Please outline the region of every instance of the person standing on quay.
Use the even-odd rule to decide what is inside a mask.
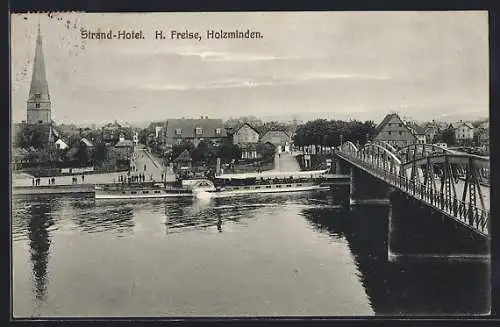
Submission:
[[[85,177],[84,174],[82,174],[82,185],[84,182]]]
[[[35,178],[32,178],[32,186],[35,186]]]

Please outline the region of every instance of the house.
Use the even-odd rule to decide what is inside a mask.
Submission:
[[[259,154],[258,147],[258,143],[247,143],[245,144],[240,144],[239,146],[241,150],[241,159],[250,159],[250,160],[254,159],[258,159],[262,158],[262,156],[260,152]]]
[[[477,133],[477,142],[479,146],[485,149],[489,149],[489,133],[490,135],[489,126],[489,122],[487,121],[482,123],[481,123],[476,130],[475,133]]]
[[[227,136],[222,119],[210,119],[206,117],[198,119],[168,119],[165,125],[165,142],[168,148],[176,144],[179,144],[186,140],[192,142],[196,146],[203,140],[208,140],[214,143],[218,143]]]
[[[129,161],[131,158],[132,154],[134,150],[134,145],[132,141],[131,140],[127,140],[120,136],[120,140],[116,143],[114,147],[118,155],[118,159],[122,161]]]
[[[468,142],[472,142],[474,135],[474,128],[471,123],[467,122],[463,122],[461,121],[451,126],[453,126],[454,127],[455,135],[457,142],[457,143],[462,144]]]
[[[163,130],[163,126],[155,126],[155,139],[159,139],[161,136],[161,134]]]
[[[398,147],[402,147],[413,144],[418,142],[418,139],[413,130],[408,127],[405,122],[401,119],[397,113],[392,113],[385,116],[381,123],[376,127],[376,135],[374,138],[375,141],[384,141],[390,144]]]
[[[95,145],[86,138],[83,138],[79,141],[82,143],[88,148],[93,148],[94,146]]]
[[[440,129],[438,125],[434,124],[427,124],[424,131],[426,139],[426,143],[434,143],[434,142],[436,138],[439,134],[440,133]]]
[[[62,150],[64,150],[68,148],[70,146],[61,139],[58,139],[55,143],[57,149]]]
[[[252,126],[248,123],[244,123],[234,129],[230,133],[232,134],[233,144],[238,146],[241,150],[241,159],[258,159],[261,157],[257,151],[257,145],[259,141],[259,132]]]
[[[406,122],[406,124],[408,127],[416,137],[417,139],[417,143],[422,144],[428,143],[426,141],[426,138],[425,129],[419,125],[413,122]]]
[[[292,141],[290,135],[283,131],[271,130],[267,132],[261,137],[261,142],[264,143],[269,143],[275,146],[276,149],[278,153],[282,153],[284,152],[289,153],[291,149],[291,143]]]
[[[134,146],[137,146],[139,142],[139,137],[137,132],[135,132],[133,136],[133,140]]]
[[[248,123],[245,123],[235,129],[235,131],[232,136],[233,136],[233,144],[238,145],[251,144],[255,144],[259,142],[259,132],[253,127]]]
[[[188,150],[186,148],[177,158],[173,160],[174,166],[174,171],[181,175],[190,173],[191,172],[192,166],[192,159]]]

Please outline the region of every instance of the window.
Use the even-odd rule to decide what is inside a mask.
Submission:
[[[137,194],[137,192],[136,191],[132,191],[131,194]]]
[[[41,124],[44,122],[42,120],[38,120],[38,123]]]
[[[143,194],[148,194],[150,192],[148,191],[143,191]]]
[[[35,108],[40,108],[40,103],[36,103],[35,106]]]
[[[177,135],[181,135],[182,133],[182,129],[179,128],[175,130],[175,134]]]
[[[391,131],[388,131],[388,135],[391,135]]]
[[[399,131],[399,135],[402,135],[402,131]]]
[[[302,186],[302,184],[297,184],[297,186]]]
[[[397,124],[400,126],[398,127],[402,127],[402,123]]]
[[[195,133],[197,134],[195,135],[199,135],[203,134],[203,129],[201,127],[197,127]]]
[[[162,192],[157,190],[155,191],[153,192],[157,194],[161,193]]]
[[[271,188],[271,186],[266,186],[266,188]]]
[[[216,127],[215,132],[216,135],[220,135],[221,133],[221,128],[217,128]]]

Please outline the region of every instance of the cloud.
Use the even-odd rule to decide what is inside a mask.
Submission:
[[[274,77],[252,78],[231,78],[204,82],[197,84],[152,84],[143,86],[144,89],[149,90],[170,90],[175,91],[198,90],[225,89],[234,88],[248,88],[264,86],[297,85],[308,83],[320,82],[332,80],[344,80],[348,79],[355,80],[386,80],[390,78],[386,76],[350,74],[340,73],[309,73],[305,74],[300,74],[294,77],[282,78]]]
[[[323,72],[321,73],[308,73],[299,75],[297,78],[300,81],[324,80],[348,79],[357,80],[384,80],[391,79],[387,76],[380,75],[358,74],[339,73],[329,72]]]

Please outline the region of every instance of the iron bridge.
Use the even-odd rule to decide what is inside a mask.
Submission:
[[[339,146],[336,152],[337,156],[428,206],[432,207],[482,236],[490,238],[490,218],[489,199],[490,163],[489,158],[451,150],[431,144],[415,144],[399,149],[385,142],[371,142],[359,147],[348,141]]]

